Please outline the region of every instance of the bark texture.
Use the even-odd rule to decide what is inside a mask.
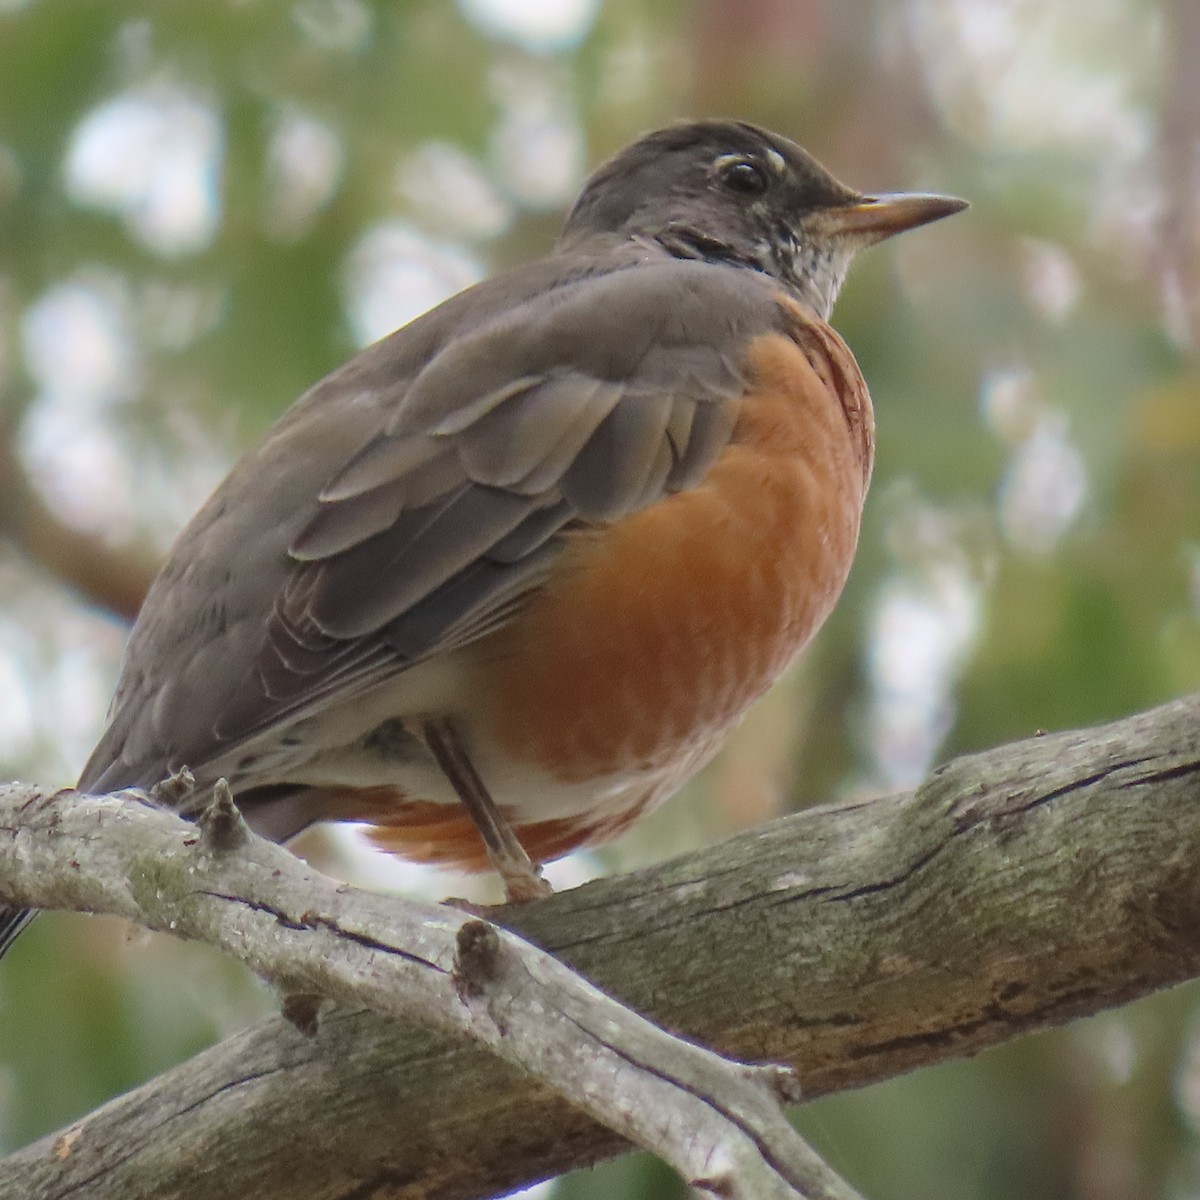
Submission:
[[[1200,973],[1200,696],[1095,729],[1040,737],[950,762],[913,793],[809,811],[643,872],[588,885],[504,916],[506,924],[638,1011],[728,1056],[792,1064],[808,1097],[877,1080],[1116,1005]],[[629,1144],[530,1074],[463,1038],[345,1006],[324,1010],[314,1037],[279,1019],[228,1040],[61,1132],[8,1157],[0,1173],[0,1198],[231,1196],[316,1200],[486,1196],[618,1152]],[[13,788],[0,798],[0,898],[87,909],[88,849],[117,837],[102,819],[90,841],[62,835],[32,880],[30,866],[56,838],[53,830],[29,827],[30,790]],[[231,945],[251,907],[227,897],[205,930],[186,895],[173,894],[159,853],[143,855],[143,878],[129,880],[130,901],[147,915],[165,891],[181,917],[160,910],[148,923],[185,918],[193,935]],[[352,893],[321,954],[337,956],[338,939],[370,933],[388,902]],[[288,932],[275,915],[252,938],[244,958],[265,952],[258,939]],[[294,991],[327,985],[319,961]]]

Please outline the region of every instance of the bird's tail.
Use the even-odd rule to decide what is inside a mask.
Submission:
[[[35,917],[37,911],[28,909],[0,907],[0,958],[4,955],[29,922]]]

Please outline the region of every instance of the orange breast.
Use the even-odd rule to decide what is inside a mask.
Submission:
[[[733,440],[701,485],[663,500],[610,526],[578,532],[549,580],[515,621],[479,645],[481,724],[507,753],[571,782],[630,770],[654,770],[728,728],[789,664],[827,616],[843,586],[855,548],[871,459],[871,415],[866,389],[849,352],[833,331],[807,317],[791,338],[775,335],[757,340],[748,357],[750,388],[740,401]]]
[[[470,815],[463,808],[410,800],[392,792],[388,811],[370,833],[371,840],[382,849],[401,855],[409,861],[470,871],[485,871],[490,864],[484,844]],[[588,813],[567,817],[521,822],[519,812],[508,813],[524,849],[536,863],[547,863],[583,846],[611,840],[627,828],[658,798],[656,794],[649,792],[633,804],[613,810],[600,806]]]

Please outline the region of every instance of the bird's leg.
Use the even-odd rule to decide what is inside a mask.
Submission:
[[[504,881],[507,903],[524,902],[550,895],[553,889],[542,877],[540,867],[532,861],[509,824],[497,807],[469,757],[453,721],[445,718],[425,722],[423,730],[425,740],[439,767],[446,776],[466,808],[482,839],[492,865]]]

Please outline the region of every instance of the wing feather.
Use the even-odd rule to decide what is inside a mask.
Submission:
[[[258,756],[289,742],[288,727],[328,704],[343,703],[431,656],[466,645],[507,623],[546,577],[572,528],[611,521],[701,480],[731,438],[744,380],[739,362],[750,338],[782,326],[771,281],[755,272],[666,258],[604,273],[583,257],[528,269],[464,294],[351,362],[306,395],[262,448],[239,466],[185,533],[134,633],[110,727],[84,773],[85,784],[145,785],[186,761],[200,778],[243,762],[252,743]],[[334,457],[315,486],[311,482],[323,455]],[[190,615],[200,602],[208,615],[201,627]]]

